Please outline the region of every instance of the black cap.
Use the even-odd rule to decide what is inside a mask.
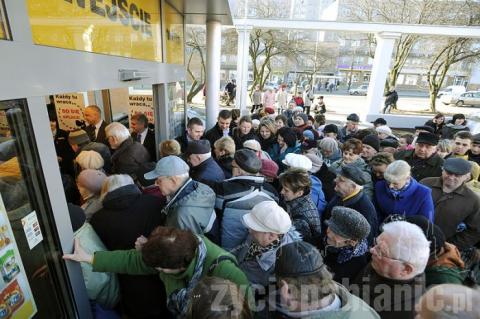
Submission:
[[[473,143],[476,144],[480,144],[480,133],[478,134],[476,134],[472,136],[473,138]]]
[[[362,143],[370,146],[376,150],[378,152],[380,148],[380,141],[377,135],[373,134],[369,134],[362,139]]]
[[[347,116],[347,121],[349,121],[356,122],[356,123],[360,122],[360,118],[359,117],[356,113],[353,113]]]
[[[434,131],[433,127],[425,125],[423,126],[415,126],[415,130],[421,130],[429,132],[433,134],[434,132]]]
[[[444,234],[440,227],[436,225],[429,221],[426,217],[419,215],[414,215],[412,216],[407,216],[406,219],[407,222],[412,223],[420,227],[424,233],[428,241],[430,241],[430,255],[433,256],[439,253],[442,247],[444,247],[446,239]]]
[[[443,169],[446,171],[452,174],[459,175],[464,175],[471,172],[472,166],[472,164],[468,161],[462,158],[449,158],[444,162]]]
[[[317,248],[309,243],[302,241],[297,241],[285,245],[279,248],[276,253],[275,274],[280,277],[291,277],[306,276],[318,273],[325,265],[322,257]]]
[[[333,124],[329,124],[324,127],[323,132],[325,134],[330,133],[334,133],[338,134],[338,129],[337,125]]]
[[[211,148],[209,140],[205,140],[201,139],[202,140],[197,140],[188,142],[188,145],[185,154],[189,155],[190,154],[206,154],[211,152]]]
[[[340,170],[336,173],[341,176],[342,176],[351,180],[358,185],[364,185],[371,181],[371,179],[370,175],[366,173],[357,167],[351,164],[346,164],[348,165],[341,166]]]
[[[432,133],[428,132],[420,132],[417,138],[416,143],[419,143],[433,145],[437,145],[439,140],[438,136]]]
[[[398,148],[399,146],[399,144],[397,140],[395,139],[385,139],[380,141],[380,147],[389,147]]]
[[[235,163],[243,170],[249,173],[254,174],[258,173],[261,169],[262,167],[262,163],[259,157],[257,156],[255,151],[248,149],[242,149],[235,152],[234,157]]]
[[[374,121],[370,123],[374,124],[375,126],[378,125],[387,125],[387,121],[383,118],[378,118]]]

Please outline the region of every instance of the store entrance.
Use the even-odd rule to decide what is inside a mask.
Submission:
[[[0,318],[75,318],[76,313],[65,267],[61,259],[62,252],[59,242],[37,150],[42,146],[35,143],[34,137],[26,100],[0,101],[0,275]]]

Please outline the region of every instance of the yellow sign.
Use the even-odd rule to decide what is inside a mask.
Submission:
[[[179,13],[171,6],[165,2],[165,25],[166,53],[166,63],[179,64],[184,65],[184,25],[183,16]]]
[[[34,44],[51,46],[69,49],[156,61],[162,61],[162,46],[160,26],[160,2],[149,0],[27,0],[29,15]]]

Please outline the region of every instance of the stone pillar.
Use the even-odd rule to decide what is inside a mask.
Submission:
[[[206,80],[206,129],[209,129],[215,125],[219,110],[220,73],[221,53],[221,23],[217,21],[207,21],[207,34],[206,38],[207,44]]]
[[[248,113],[247,109],[248,87],[248,75],[249,55],[250,33],[253,28],[252,26],[242,26],[244,25],[235,27],[238,33],[237,60],[237,75],[236,82],[237,86],[236,93],[236,107],[240,109],[242,116]]]
[[[383,97],[384,89],[392,58],[392,53],[394,48],[395,42],[402,35],[399,33],[383,32],[376,35],[377,43],[367,95],[367,102],[363,114],[360,115],[362,120],[369,120],[376,118],[381,111],[383,104]]]

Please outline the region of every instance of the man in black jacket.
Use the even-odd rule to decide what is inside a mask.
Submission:
[[[227,110],[221,110],[218,116],[216,125],[206,132],[205,137],[210,143],[212,150],[216,141],[221,138],[227,136],[231,136],[230,126],[232,119],[232,115],[231,111]]]
[[[203,138],[205,128],[204,127],[203,123],[199,118],[195,117],[192,118],[187,121],[187,129],[184,134],[175,138],[176,141],[180,143],[182,153],[185,153],[186,149],[188,145],[188,142],[196,140],[199,140]]]
[[[395,88],[390,88],[389,92],[386,94],[385,105],[383,111],[384,115],[390,107],[390,109],[396,109],[396,104],[398,100],[398,94],[395,90]]]
[[[95,105],[90,105],[85,108],[84,115],[86,121],[88,125],[84,129],[87,133],[89,137],[92,142],[102,143],[109,146],[106,134],[105,133],[105,129],[107,125],[101,118],[101,111],[99,107]]]
[[[152,161],[156,161],[157,157],[157,145],[155,139],[155,131],[148,129],[148,119],[145,115],[141,113],[137,113],[131,117],[131,124],[132,134],[131,134],[133,141],[138,142],[144,146],[148,152]]]
[[[444,161],[436,152],[436,146],[438,143],[438,138],[435,134],[427,132],[421,132],[418,136],[414,150],[405,150],[394,154],[395,160],[405,160],[411,167],[411,174],[417,181],[421,181],[423,178],[430,177],[439,177],[442,173],[442,168]]]

